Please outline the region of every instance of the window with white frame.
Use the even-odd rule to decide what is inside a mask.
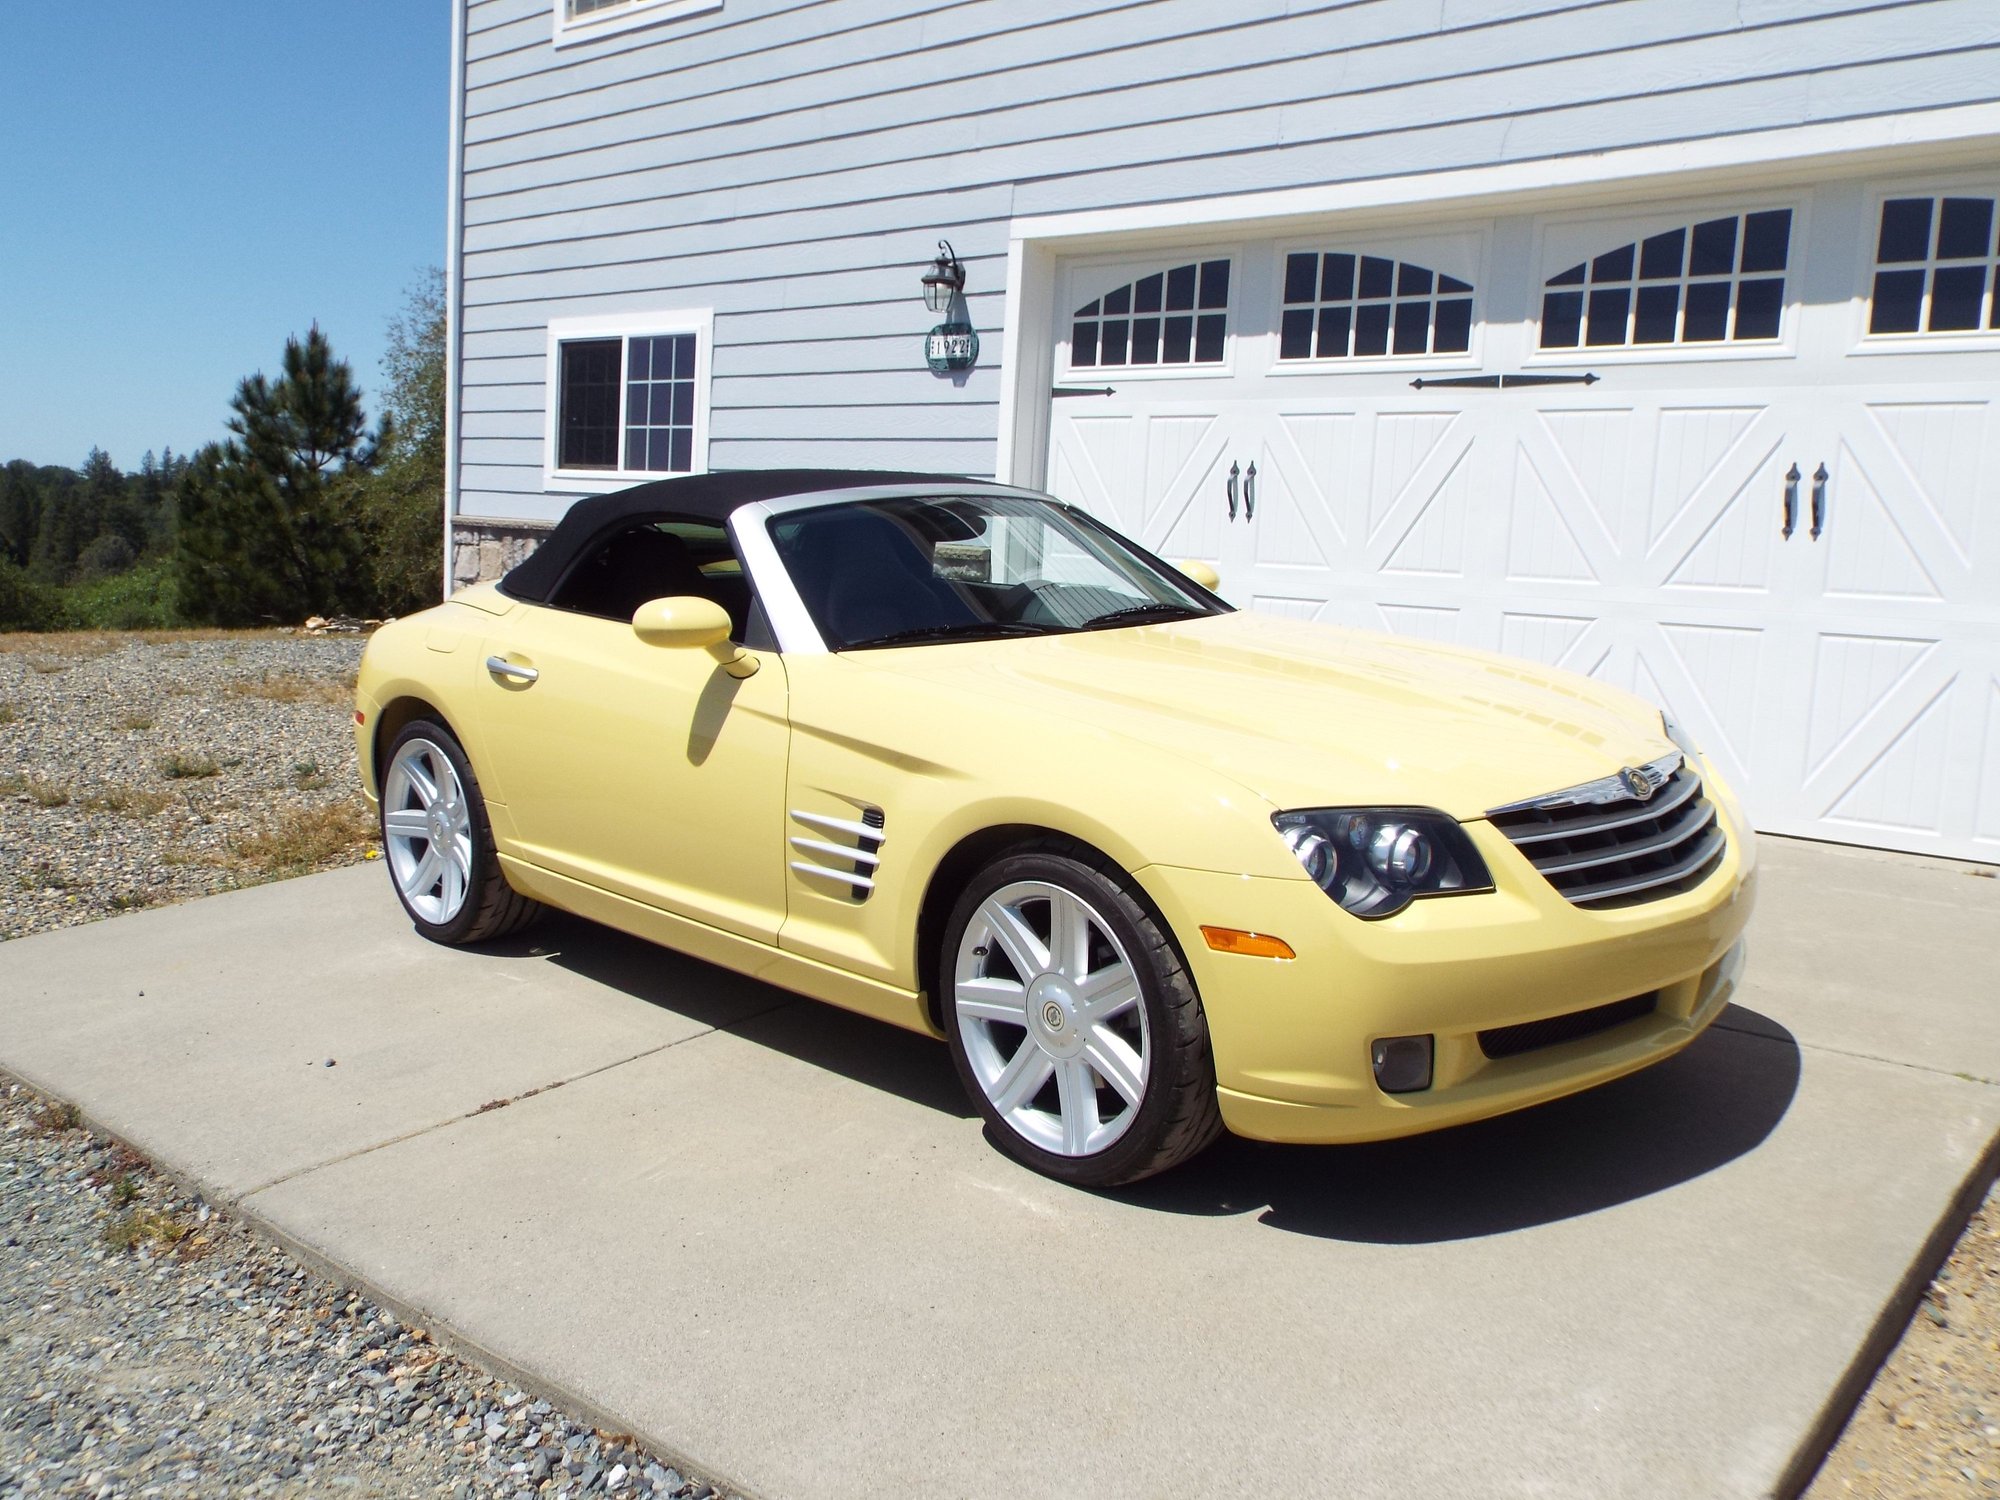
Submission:
[[[1932,333],[1990,333],[2000,329],[2000,297],[1995,296],[1995,282],[2000,279],[2000,258],[1996,258],[1996,202],[1992,196],[1941,195],[1892,197],[1881,204],[1868,325],[1869,335]]]
[[[725,0],[554,0],[555,40],[558,45],[586,40],[680,17],[710,12],[721,8]]]
[[[548,469],[551,475],[585,479],[687,474],[705,468],[707,372],[710,316],[705,313],[557,321],[549,327],[550,390]]]
[[[1656,233],[1607,250],[1547,278],[1539,340],[1542,350],[1776,341],[1780,336],[1792,217],[1790,209],[1775,209],[1713,218]]]
[[[1421,265],[1384,256],[1337,251],[1288,253],[1285,260],[1279,358],[1284,361],[1462,353],[1470,348],[1473,304],[1471,283]]]
[[[1069,347],[1071,368],[1160,367],[1219,364],[1224,360],[1231,263],[1226,257],[1174,266],[1134,279],[1075,309]]]

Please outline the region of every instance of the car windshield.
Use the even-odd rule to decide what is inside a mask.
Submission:
[[[854,502],[782,514],[769,522],[777,550],[825,642],[835,650],[1061,633],[1153,623],[1225,612],[1228,606],[1088,518],[1055,503],[1009,496],[962,496],[947,498],[899,498]]]

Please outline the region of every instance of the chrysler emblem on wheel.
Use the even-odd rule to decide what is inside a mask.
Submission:
[[[1054,999],[1045,1003],[1043,1011],[1043,1018],[1048,1028],[1052,1031],[1062,1031],[1064,1023],[1064,1013],[1060,1005]]]

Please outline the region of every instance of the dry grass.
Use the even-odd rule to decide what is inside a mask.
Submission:
[[[348,706],[353,701],[355,677],[351,672],[339,680],[291,672],[268,673],[254,681],[229,682],[224,691],[239,696],[252,696],[283,703],[306,702]]]
[[[108,784],[87,790],[75,798],[76,805],[88,812],[103,812],[136,817],[151,816],[164,810],[173,800],[167,793],[120,784]]]
[[[104,1241],[114,1249],[135,1252],[143,1248],[157,1255],[172,1251],[189,1243],[194,1227],[168,1212],[147,1208],[135,1208],[111,1221],[104,1230]]]
[[[58,1134],[81,1127],[81,1113],[74,1104],[50,1099],[40,1099],[31,1109],[30,1122],[33,1129],[44,1134]]]
[[[236,856],[249,869],[266,878],[279,878],[306,873],[373,845],[377,831],[365,805],[359,799],[288,811],[263,832],[241,839],[232,846]]]
[[[154,728],[154,721],[149,715],[134,713],[123,716],[119,722],[119,728],[129,731],[145,731]]]
[[[7,702],[0,702],[0,725],[14,723],[18,716],[16,711],[12,704]]]
[[[0,796],[16,797],[25,796],[41,807],[52,808],[67,805],[72,801],[73,793],[61,785],[36,776],[24,776],[9,773],[0,776]]]
[[[161,758],[158,763],[162,775],[170,780],[180,780],[215,777],[220,774],[222,767],[213,757],[201,754],[189,755],[178,752],[173,752]]]

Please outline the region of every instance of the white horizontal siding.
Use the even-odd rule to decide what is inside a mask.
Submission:
[[[479,0],[468,8],[463,281],[462,511],[516,515],[540,489],[546,321],[553,317],[681,306],[715,310],[710,461],[717,467],[803,462],[993,470],[1007,222],[1011,217],[1367,179],[1984,101],[2000,92],[2000,6],[1980,0],[1130,0],[731,0],[706,15],[555,50],[548,0]],[[915,278],[943,235],[968,263],[970,305],[988,352],[963,384],[931,377],[921,364],[921,335],[934,319],[919,303]]]

